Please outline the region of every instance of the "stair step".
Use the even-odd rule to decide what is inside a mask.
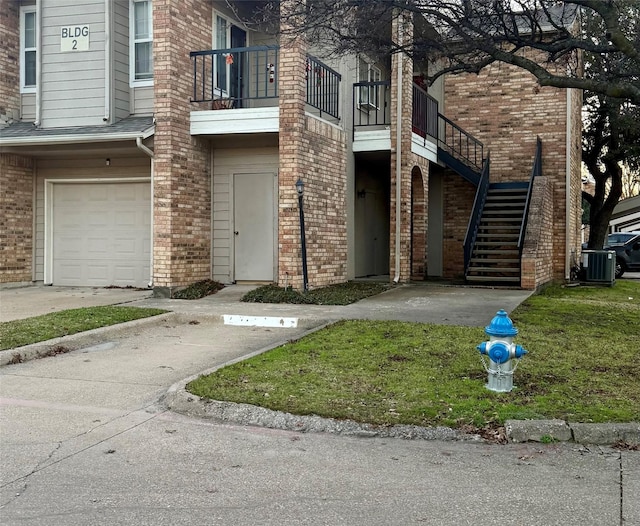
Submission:
[[[486,221],[481,221],[478,230],[483,230],[489,228],[495,230],[504,229],[517,230],[519,231],[521,227],[522,221],[515,221],[512,219],[492,219],[491,221],[485,220]]]
[[[509,218],[514,220],[522,218],[522,210],[504,210],[506,209],[487,210],[485,209],[482,215],[481,219],[490,220],[496,218]]]
[[[518,255],[520,250],[516,249],[474,249],[472,255],[474,257],[477,255],[494,255],[492,254],[501,255]]]
[[[487,193],[492,194],[525,194],[529,191],[528,184],[526,187],[514,188],[497,188],[494,186],[490,186]]]
[[[499,201],[508,201],[512,200],[517,202],[526,200],[526,193],[520,194],[519,193],[513,194],[508,194],[504,193],[494,194],[490,192],[487,193],[486,200]]]
[[[517,225],[487,225],[483,227],[479,227],[479,230],[509,230],[518,231],[519,233],[520,227],[521,226]]]
[[[518,203],[499,201],[495,201],[491,203],[485,203],[484,208],[486,210],[503,210],[508,208],[510,210],[516,209],[521,211],[524,210],[524,206],[522,203]]]
[[[485,273],[489,272],[505,274],[511,274],[516,273],[519,275],[520,271],[520,267],[513,268],[515,267],[469,267],[468,272],[485,272]]]
[[[514,232],[503,233],[501,232],[478,232],[476,238],[495,238],[496,240],[501,239],[508,239],[517,240],[519,237],[519,233],[514,231]]]
[[[503,264],[515,264],[520,265],[520,260],[516,258],[485,258],[473,257],[470,259],[470,263],[480,263],[484,264],[488,263]]]
[[[496,222],[505,222],[509,221],[513,222],[518,220],[519,218],[520,217],[513,218],[515,217],[493,217],[489,218],[486,218],[487,221]],[[485,219],[484,215],[481,219],[481,224]]]
[[[506,241],[477,241],[475,246],[507,246],[517,248],[517,243]]]
[[[466,276],[466,281],[485,282],[501,282],[520,283],[520,277],[510,276]]]

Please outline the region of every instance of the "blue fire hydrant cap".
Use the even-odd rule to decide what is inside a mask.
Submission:
[[[515,336],[518,334],[518,330],[513,326],[513,322],[507,315],[505,311],[501,309],[492,320],[489,326],[485,327],[485,334],[492,336]]]

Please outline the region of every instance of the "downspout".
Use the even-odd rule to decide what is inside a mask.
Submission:
[[[402,153],[402,106],[403,84],[403,59],[402,52],[398,51],[397,84],[396,133],[396,164],[395,168],[396,174],[396,195],[395,218],[395,276],[393,280],[395,284],[399,283],[400,277],[400,258],[401,215],[400,211],[401,205],[401,177],[402,161],[401,157]],[[398,39],[401,44],[402,41],[402,15],[398,16]]]
[[[111,6],[111,0],[104,0],[105,12],[105,28],[104,32],[105,36],[105,69],[104,94],[105,98],[104,105],[104,114],[103,121],[107,124],[110,120],[111,94],[111,14],[110,10]]]
[[[567,103],[567,108],[566,145],[566,157],[565,162],[566,166],[565,183],[565,280],[569,282],[571,269],[570,252],[570,223],[571,201],[571,166],[572,134],[572,89],[566,89]]]
[[[41,123],[41,111],[42,113],[41,104],[42,82],[42,47],[41,43],[42,23],[42,13],[41,0],[36,1],[36,81],[36,93],[34,126],[39,127]]]
[[[148,284],[148,288],[152,288],[154,284],[153,274],[154,268],[154,253],[153,246],[154,224],[154,165],[153,161],[154,157],[154,152],[143,143],[141,137],[136,137],[136,146],[151,159],[151,168],[150,172],[151,180],[151,219],[150,223],[151,229],[151,239],[150,262],[150,279]]]

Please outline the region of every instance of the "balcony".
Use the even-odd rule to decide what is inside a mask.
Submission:
[[[374,82],[360,82],[353,84],[352,94],[353,128],[353,151],[381,151],[390,150],[391,146],[390,133],[390,81],[378,81]]]
[[[226,133],[245,133],[278,132],[279,126],[278,102],[279,96],[279,46],[254,46],[250,47],[198,51],[190,52],[193,69],[193,91],[190,101],[192,105],[191,134],[210,134],[222,129]],[[326,120],[339,121],[340,74],[313,56],[308,55],[306,61],[306,103],[308,112]]]
[[[390,81],[379,81],[377,82],[359,82],[354,84],[352,93],[353,107],[353,135],[354,151],[360,152],[364,151],[391,150],[390,124],[392,117],[390,113]],[[413,88],[412,113],[412,151],[430,160],[437,161],[437,146],[439,134],[439,124],[438,101],[414,83]]]

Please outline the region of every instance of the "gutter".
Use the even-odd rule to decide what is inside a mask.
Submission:
[[[565,281],[569,281],[571,268],[570,251],[570,223],[571,201],[571,154],[572,126],[572,99],[573,89],[566,89],[567,104],[566,145],[565,172]]]
[[[42,33],[42,12],[41,1],[37,0],[36,3],[36,59],[36,90],[35,113],[35,117],[34,126],[39,127],[41,124],[41,117],[42,109],[41,105],[42,91],[42,47],[41,43],[42,39],[41,35]]]
[[[152,288],[154,284],[154,255],[153,244],[154,222],[154,163],[153,161],[155,153],[142,142],[142,137],[138,136],[136,139],[136,147],[151,158],[151,169],[150,173],[151,179],[151,219],[150,223],[152,240],[151,238],[150,263],[150,275],[148,287]]]
[[[111,4],[110,0],[104,0],[105,18],[105,28],[104,32],[105,44],[105,70],[104,93],[104,115],[103,120],[105,123],[110,121],[111,94],[111,9]]]
[[[36,136],[17,138],[8,138],[6,139],[0,138],[0,147],[16,147],[30,145],[38,145],[71,144],[101,142],[110,142],[131,140],[146,139],[154,134],[154,126],[142,131],[114,134],[74,134],[68,135]]]
[[[393,282],[398,285],[400,278],[400,266],[401,210],[401,184],[402,174],[401,170],[402,166],[401,162],[402,146],[402,109],[403,79],[403,57],[401,51],[398,56],[397,83],[398,88],[396,115],[396,164],[395,168],[396,174],[396,195],[395,218],[395,275]],[[403,18],[401,14],[398,18],[398,40],[401,41],[402,35],[402,30]]]

